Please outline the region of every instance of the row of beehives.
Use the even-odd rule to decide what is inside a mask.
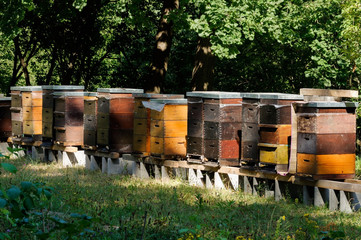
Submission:
[[[181,95],[144,94],[142,89],[98,89],[97,93],[84,93],[82,86],[45,86],[41,87],[12,87],[12,96],[11,111],[13,136],[23,137],[42,138],[43,143],[82,146],[89,149],[97,149],[101,151],[113,151],[121,153],[139,153],[165,159],[186,157],[190,162],[213,162],[225,166],[238,166],[242,165],[255,166],[261,165],[276,167],[280,171],[286,172],[290,153],[291,125],[291,104],[295,102],[296,115],[297,131],[297,172],[329,178],[347,178],[353,176],[355,169],[355,148],[356,134],[355,111],[357,104],[341,102],[324,102],[304,103],[302,95],[274,93],[198,92],[188,92],[186,100]]]

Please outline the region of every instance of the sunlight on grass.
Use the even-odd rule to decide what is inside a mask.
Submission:
[[[5,174],[1,181],[1,185],[10,185],[29,178],[36,182],[44,182],[57,190],[57,199],[53,204],[53,211],[60,209],[70,212],[80,212],[100,219],[99,223],[95,226],[96,232],[101,234],[94,239],[140,239],[144,230],[144,239],[184,239],[192,233],[195,240],[198,235],[204,239],[243,239],[240,237],[255,239],[278,239],[313,239],[308,237],[302,238],[296,236],[304,234],[308,236],[319,231],[343,231],[346,235],[346,239],[357,239],[361,233],[361,213],[345,214],[338,212],[331,212],[325,207],[318,208],[305,206],[292,199],[288,199],[277,202],[270,198],[258,197],[230,190],[220,190],[192,187],[178,179],[164,182],[152,179],[146,180],[137,179],[130,176],[106,175],[98,171],[93,172],[79,167],[75,168],[62,168],[54,163],[50,165],[24,162],[15,162],[20,170],[16,175]]]

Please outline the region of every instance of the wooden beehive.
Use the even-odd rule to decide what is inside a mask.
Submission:
[[[315,179],[340,179],[353,178],[355,173],[356,118],[355,111],[358,103],[332,102],[310,102],[308,103],[300,103],[296,104],[297,125],[297,174],[302,175],[311,176]]]
[[[10,137],[12,132],[11,113],[10,109],[11,107],[11,97],[1,97],[0,100],[0,139],[1,141],[5,141]]]
[[[187,92],[188,102],[188,121],[187,144],[187,154],[189,159],[200,157],[202,161],[209,161],[216,162],[224,166],[238,166],[240,149],[239,144],[242,126],[242,98],[240,93],[226,92]]]
[[[96,124],[97,116],[97,93],[95,92],[86,92],[88,93],[84,93],[84,147],[88,149],[94,149],[96,148],[97,122]]]
[[[53,92],[54,102],[54,126],[55,136],[54,143],[59,145],[68,146],[79,146],[83,145],[83,134],[84,128],[83,124],[84,104],[84,92]]]
[[[144,156],[150,155],[150,128],[151,122],[150,113],[150,109],[143,106],[152,99],[166,99],[183,98],[185,95],[173,94],[158,94],[138,93],[133,94],[135,103],[134,112],[134,121],[133,150],[134,153],[142,154]]]
[[[97,123],[97,145],[100,150],[124,153],[132,153],[133,149],[133,135],[134,113],[134,100],[133,93],[143,93],[143,89],[113,88],[100,88],[97,90],[98,96]]]
[[[150,137],[151,135],[150,149],[151,155],[155,157],[159,157],[163,159],[168,158],[186,157],[186,145],[187,123],[187,99],[153,99],[149,101],[148,109],[149,107],[151,110],[151,116]]]
[[[25,136],[33,138],[41,137],[42,131],[42,86],[25,86],[23,87],[12,87],[12,105],[11,109],[12,113],[12,120],[13,134],[20,137]]]
[[[51,143],[55,137],[54,124],[53,126],[54,120],[54,97],[53,93],[60,92],[83,92],[84,88],[84,86],[62,85],[45,85],[41,87],[43,88],[43,93],[42,124],[42,137],[43,145],[46,141],[47,142]]]
[[[23,119],[22,106],[21,89],[24,87],[14,86],[12,87],[11,88],[11,109],[10,107],[11,113],[12,135],[15,137],[21,137],[23,134]]]
[[[243,96],[243,107],[242,112],[243,118],[241,158],[244,164],[258,164],[258,162],[269,163],[273,163],[269,160],[269,156],[280,156],[280,152],[286,152],[277,150],[285,147],[281,145],[286,143],[281,143],[277,140],[280,136],[285,134],[285,128],[278,130],[276,129],[283,125],[291,125],[291,103],[303,100],[303,96],[294,94],[272,93],[245,93]],[[264,144],[282,144],[274,149],[273,145],[268,150]],[[259,144],[262,144],[262,154],[260,157]],[[274,159],[273,164],[279,164],[281,161]],[[277,151],[277,154],[267,154],[265,153]],[[267,141],[271,140],[274,142],[263,142],[267,137]],[[264,137],[260,142],[260,136]],[[263,161],[262,157],[264,160],[267,155],[267,160]],[[260,124],[264,125],[261,129]],[[286,142],[284,138],[282,142]],[[267,129],[264,124],[267,124]],[[265,131],[262,134],[261,131]]]

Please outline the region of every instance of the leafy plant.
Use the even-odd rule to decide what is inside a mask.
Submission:
[[[55,191],[54,188],[47,186],[43,183],[35,183],[28,181],[23,181],[18,185],[13,185],[7,188],[0,185],[0,239],[13,239],[21,236],[21,238],[35,236],[39,239],[47,239],[56,235],[63,234],[68,239],[72,239],[75,237],[95,233],[88,228],[90,228],[95,219],[86,215],[82,215],[75,213],[69,215],[59,212],[52,212],[51,207],[53,196]],[[3,162],[0,165],[1,169],[14,174],[19,170],[12,164]],[[8,148],[11,153],[17,156],[19,151],[24,150],[19,148],[16,149]],[[11,155],[7,156],[1,155],[2,158],[9,159]]]

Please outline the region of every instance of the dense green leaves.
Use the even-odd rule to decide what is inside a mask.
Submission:
[[[198,37],[210,39],[212,52],[218,59],[215,70],[216,90],[270,91],[296,92],[302,87],[359,88],[359,71],[358,67],[361,63],[361,12],[358,0],[299,0],[295,1],[277,0],[180,0],[180,7],[168,17],[174,22],[174,35],[165,85],[165,92],[182,92],[190,90],[195,50]],[[11,83],[25,84],[24,75],[16,62],[15,46],[13,40],[16,35],[19,39],[20,48],[27,62],[31,84],[84,84],[89,91],[101,87],[132,87],[143,88],[149,77],[155,38],[162,7],[161,1],[149,0],[126,0],[114,1],[100,0],[32,1],[7,1],[0,2],[0,75],[5,84],[0,88],[4,92]]]

